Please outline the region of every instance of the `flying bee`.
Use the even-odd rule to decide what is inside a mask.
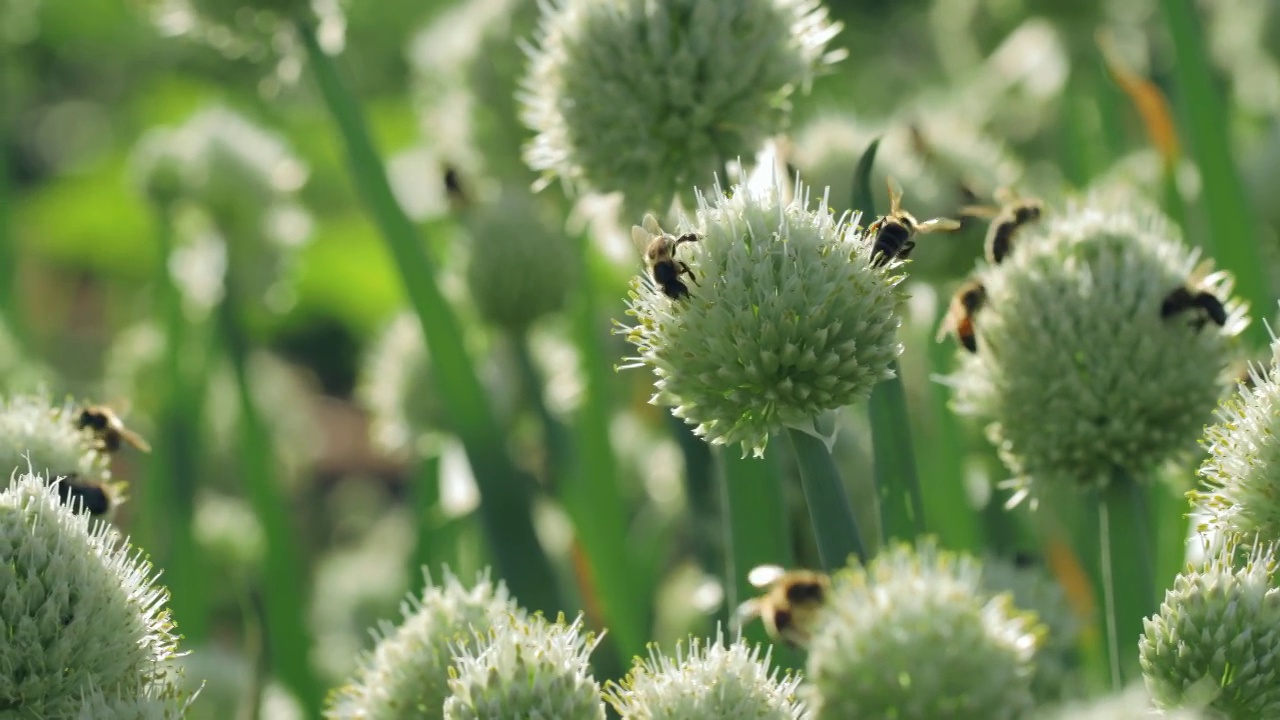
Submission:
[[[448,201],[452,210],[456,211],[466,207],[469,203],[470,197],[457,166],[447,163],[443,167],[442,179]]]
[[[877,218],[867,229],[867,233],[873,236],[872,265],[881,266],[896,258],[907,259],[915,244],[914,235],[957,230],[961,224],[953,219],[937,218],[922,222],[918,221],[901,207],[902,193],[894,188],[892,180],[887,182],[890,201],[890,214]]]
[[[99,516],[104,515],[111,509],[112,499],[102,482],[81,480],[76,472],[60,478],[56,486],[56,490],[61,502],[75,510],[87,511],[91,516]]]
[[[1206,320],[1210,320],[1220,327],[1226,325],[1227,313],[1224,303],[1207,287],[1217,278],[1218,273],[1210,274],[1212,267],[1212,259],[1206,259],[1195,268],[1186,283],[1174,289],[1163,299],[1160,310],[1161,318],[1166,319],[1187,311],[1196,311],[1192,324],[1193,328],[1198,331],[1204,327]]]
[[[755,617],[759,617],[770,637],[796,648],[805,645],[809,640],[820,611],[830,593],[830,580],[827,575],[809,570],[787,570],[775,565],[761,565],[751,570],[747,577],[752,586],[766,590],[765,594],[746,601],[739,606],[736,616],[738,626]]]
[[[986,258],[992,265],[1001,263],[1012,249],[1016,233],[1023,227],[1038,220],[1043,215],[1044,205],[1041,200],[1033,198],[1019,198],[1009,188],[999,188],[995,193],[995,200],[999,203],[999,207],[970,205],[961,209],[960,213],[967,216],[991,218],[984,244]]]
[[[128,429],[112,409],[103,405],[92,405],[82,409],[77,420],[78,428],[91,430],[101,450],[108,453],[115,453],[120,449],[122,442],[126,443],[143,452],[150,452],[151,448],[148,442],[136,433]]]
[[[962,284],[952,298],[949,310],[934,340],[940,342],[948,336],[954,334],[962,346],[971,353],[977,353],[977,342],[972,318],[986,302],[986,291],[984,285],[976,279],[971,279]]]
[[[643,226],[632,226],[632,240],[639,246],[644,248],[644,258],[652,279],[669,298],[679,300],[690,295],[689,287],[680,279],[682,275],[688,275],[695,285],[699,284],[693,272],[685,262],[676,259],[675,254],[681,244],[700,240],[696,233],[687,233],[678,237],[663,231],[652,214],[647,214],[643,221]]]

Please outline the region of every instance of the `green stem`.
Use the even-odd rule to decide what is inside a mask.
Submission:
[[[1160,0],[1174,45],[1177,84],[1181,107],[1195,159],[1203,180],[1203,192],[1211,234],[1203,237],[1203,246],[1216,257],[1220,265],[1234,274],[1238,292],[1248,300],[1255,311],[1268,316],[1274,309],[1274,297],[1265,280],[1263,263],[1257,254],[1258,234],[1241,179],[1234,164],[1230,130],[1225,111],[1227,104],[1214,84],[1210,65],[1201,35],[1203,21],[1191,0]],[[1266,327],[1261,323],[1253,323],[1245,330],[1250,340],[1260,345],[1267,341]]]
[[[694,435],[689,425],[669,413],[663,413],[670,433],[680,446],[684,460],[684,471],[685,488],[689,512],[692,519],[695,546],[694,550],[704,570],[709,573],[715,573],[722,569],[732,546],[731,542],[718,547],[719,542],[729,527],[721,522],[711,522],[719,516],[716,506],[718,496],[723,503],[721,481],[718,477],[711,450],[706,442]],[[760,463],[749,463],[753,468]]]
[[[933,433],[923,446],[931,449],[921,455],[921,491],[931,531],[936,533],[943,547],[980,553],[982,548],[982,531],[966,486],[964,442],[956,415],[948,407],[949,389],[940,382],[928,382]],[[940,375],[948,372],[955,352],[949,344],[930,342],[927,351],[932,371]],[[940,294],[936,311],[941,313],[946,311],[950,299]]]
[[[358,102],[346,86],[333,60],[320,48],[312,21],[301,19],[295,21],[308,55],[314,78],[345,145],[349,167],[355,185],[391,251],[409,299],[418,316],[432,356],[432,374],[441,397],[450,414],[454,429],[464,446],[481,496],[480,514],[500,575],[524,606],[554,615],[562,606],[550,562],[535,533],[532,516],[532,489],[517,473],[505,451],[503,436],[466,350],[458,320],[442,294],[416,228],[396,200]]]
[[[554,490],[563,474],[571,467],[571,440],[565,425],[552,415],[545,402],[543,391],[544,383],[533,357],[528,333],[521,333],[510,338],[518,372],[525,395],[543,430],[547,459],[546,481],[549,488]]]
[[[416,580],[420,575],[423,567],[431,568],[434,572],[437,564],[456,565],[456,541],[440,508],[440,457],[432,454],[418,458],[412,470],[410,494],[415,510],[415,520],[418,528],[416,542],[411,561],[409,577]]]
[[[874,473],[881,511],[882,529],[886,540],[896,539],[909,542],[925,531],[923,502],[913,449],[912,434],[899,364],[894,360],[893,367],[895,378],[878,383],[872,391],[869,406],[874,462]]]
[[[7,142],[0,142],[0,315],[19,348],[27,352],[31,349],[18,289],[18,270],[16,246],[16,238],[12,231],[11,213],[17,199],[13,191]],[[0,138],[7,139],[13,136],[9,133],[14,99],[12,76],[14,72],[12,64],[1,60],[12,60],[12,57],[0,57]],[[11,55],[0,47],[0,53],[6,56]]]
[[[727,610],[731,619],[742,601],[762,591],[751,586],[747,579],[749,571],[758,565],[771,564],[792,568],[795,559],[791,541],[786,499],[781,472],[774,454],[769,454],[763,460],[745,459],[735,452],[720,451],[715,454],[724,549],[724,582]],[[755,622],[743,628],[743,635],[751,644],[765,642],[767,638],[761,625]],[[780,648],[775,648],[775,661],[784,667],[797,667],[796,658],[777,654]]]
[[[1151,525],[1145,487],[1123,471],[1117,471],[1106,487],[1099,491],[1098,512],[1101,586],[1103,594],[1104,616],[1114,690],[1119,690],[1125,681],[1131,679],[1137,659],[1137,648],[1143,621],[1156,607],[1153,574],[1152,541],[1148,531]]]
[[[863,563],[868,557],[846,494],[842,479],[823,441],[801,430],[788,428],[786,432],[799,466],[803,489],[823,569],[830,572],[844,566],[852,553]]]
[[[163,316],[166,344],[162,379],[165,389],[161,403],[156,459],[150,466],[144,500],[152,521],[145,525],[147,547],[163,548],[162,537],[170,548],[165,564],[173,597],[174,611],[186,638],[198,645],[208,634],[207,574],[202,571],[193,531],[194,493],[201,464],[198,458],[199,434],[198,419],[202,417],[205,388],[203,375],[195,379],[183,370],[184,359],[191,356],[192,345],[189,341],[189,324],[184,312],[182,293],[173,280],[167,264],[173,247],[172,216],[164,209],[157,208],[158,261],[156,269],[157,303]]]
[[[258,410],[248,366],[249,344],[240,325],[239,304],[233,277],[228,274],[224,299],[217,309],[220,332],[233,370],[240,413],[239,428],[244,480],[252,504],[266,534],[266,559],[264,591],[267,651],[273,671],[292,690],[304,707],[307,717],[318,717],[320,713],[320,687],[310,668],[310,639],[304,623],[305,613],[298,611],[307,586],[301,558],[295,544],[296,533],[289,522],[289,513],[274,472],[274,457],[269,430]]]

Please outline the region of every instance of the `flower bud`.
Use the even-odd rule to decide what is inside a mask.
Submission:
[[[674,659],[661,654],[655,646],[651,646],[648,661],[638,661],[622,684],[609,683],[606,698],[623,720],[737,720],[744,717],[762,720],[800,720],[807,716],[803,706],[795,697],[801,678],[788,674],[780,679],[776,668],[770,668],[770,656],[767,651],[762,658],[759,646],[750,647],[740,639],[726,647],[722,631],[717,631],[715,642],[708,643],[697,638],[691,639],[687,654],[679,644]]]
[[[44,478],[30,472],[13,481],[0,495],[0,557],[7,559],[0,566],[0,631],[5,639],[0,645],[0,706],[30,717],[73,717],[87,701],[93,708],[100,689],[110,696],[100,702],[115,709],[155,691],[168,694],[169,662],[174,656],[177,642],[167,608],[168,590],[155,584],[154,568],[107,525],[64,507]]]
[[[1231,720],[1241,720],[1280,716],[1280,591],[1276,586],[1276,545],[1270,544],[1245,547],[1230,539],[1203,563],[1178,575],[1157,614],[1144,620],[1145,631],[1139,642],[1139,657],[1148,689],[1160,708],[1209,706]]]
[[[1001,264],[980,266],[975,277],[985,287],[986,302],[973,316],[977,352],[960,351],[959,369],[947,380],[954,388],[954,409],[987,422],[987,433],[1008,468],[1015,473],[1016,501],[1051,487],[1098,487],[1120,470],[1135,478],[1146,478],[1163,463],[1187,457],[1222,394],[1232,337],[1246,325],[1243,303],[1230,297],[1232,281],[1224,272],[1196,278],[1197,252],[1184,245],[1176,228],[1138,197],[1122,195],[1103,198],[1097,195],[1050,212],[1044,221],[1018,230],[1014,247]]]
[[[527,619],[510,615],[498,619],[488,631],[476,630],[474,641],[462,641],[455,648],[454,664],[449,670],[450,695],[444,704],[444,719],[449,720],[488,720],[492,718],[555,718],[559,720],[605,720],[605,708],[599,685],[590,674],[589,657],[600,639],[592,633],[581,635],[581,617],[566,626],[563,615],[553,624],[539,614]]]
[[[357,720],[371,717],[380,720],[441,718],[443,705],[450,692],[450,661],[454,654],[477,646],[494,623],[522,613],[501,582],[493,584],[486,573],[481,575],[473,587],[467,589],[447,570],[442,585],[433,585],[429,577],[421,599],[410,596],[402,606],[404,619],[398,628],[384,622],[380,628],[381,638],[351,683],[335,691],[328,700],[327,718]]]
[[[708,184],[730,159],[753,156],[767,138],[783,130],[789,114],[787,99],[796,88],[807,88],[818,67],[838,57],[825,48],[841,27],[828,21],[825,8],[815,0],[747,0],[707,3],[696,0],[607,0],[559,0],[547,4],[521,97],[524,122],[538,134],[525,150],[525,159],[533,169],[603,193],[622,191],[630,213],[666,209],[675,195],[692,202],[691,188]]]
[[[1033,705],[1034,656],[1044,631],[1033,614],[1015,608],[1008,594],[992,595],[982,587],[981,564],[973,558],[938,550],[934,542],[925,540],[915,549],[901,543],[884,550],[866,567],[852,567],[834,576],[832,591],[810,641],[804,693],[816,720],[887,717],[903,720],[935,720],[939,718],[978,718],[1001,720],[1025,717]]]
[[[700,195],[696,226],[681,227],[675,235],[696,231],[698,240],[678,245],[674,261],[686,263],[691,273],[679,281],[689,293],[676,299],[649,278],[633,280],[628,313],[637,319],[635,325],[618,330],[639,350],[632,366],[649,365],[657,377],[654,404],[673,406],[673,414],[695,427],[695,432],[713,444],[739,443],[762,456],[769,434],[786,426],[809,427],[822,414],[866,399],[877,382],[892,377],[891,364],[902,350],[896,336],[903,301],[901,262],[872,264],[873,242],[846,216],[836,219],[824,203],[811,207],[806,189],[798,181],[792,202],[781,202],[778,187],[760,191],[737,186],[726,194],[717,184],[709,197]]]

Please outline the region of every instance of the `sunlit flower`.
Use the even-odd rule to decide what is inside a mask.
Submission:
[[[740,443],[762,456],[769,434],[786,426],[811,427],[819,415],[866,399],[877,382],[892,377],[891,364],[901,351],[896,335],[905,296],[899,286],[903,276],[901,262],[872,265],[872,241],[845,217],[837,219],[823,202],[814,207],[805,188],[797,182],[792,203],[781,202],[776,188],[761,192],[738,187],[727,193],[717,185],[709,196],[700,196],[696,225],[668,229],[676,235],[695,230],[700,240],[681,245],[678,259],[687,263],[694,275],[685,279],[690,296],[674,300],[647,278],[633,280],[628,313],[636,318],[636,325],[620,329],[639,352],[634,364],[651,366],[657,377],[654,403],[674,407],[673,413],[695,427],[695,432],[714,444]]]
[[[168,591],[155,583],[154,568],[107,525],[64,507],[42,476],[27,474],[15,479],[0,495],[0,556],[7,559],[0,567],[0,628],[6,641],[0,645],[0,706],[29,717],[75,717],[85,701],[119,709],[149,696],[171,697],[169,661],[175,656],[177,640],[167,608]]]
[[[111,475],[106,455],[99,451],[92,434],[78,427],[79,407],[69,401],[54,405],[46,393],[30,395],[17,395],[4,399],[0,407],[0,475],[26,469],[28,464],[50,479],[74,476],[79,482],[105,484],[112,497],[118,497],[124,490],[124,483],[109,483]]]
[[[590,674],[589,657],[600,639],[592,633],[582,634],[581,617],[567,625],[562,617],[552,624],[539,614],[527,619],[510,615],[499,619],[486,631],[476,631],[473,640],[460,643],[456,648],[454,663],[449,672],[450,695],[443,705],[446,720],[488,720],[492,718],[539,718],[565,720],[605,720],[605,708],[599,685]]]
[[[402,606],[403,620],[398,627],[385,622],[380,625],[381,640],[371,654],[363,660],[362,666],[351,683],[335,691],[329,698],[326,717],[347,720],[381,720],[442,718],[442,707],[450,692],[450,664],[452,656],[484,642],[490,627],[496,622],[523,614],[502,583],[493,584],[483,573],[471,588],[465,587],[447,570],[442,585],[433,585],[429,577],[421,598],[410,596]]]
[[[779,679],[777,668],[770,668],[769,652],[761,656],[760,646],[750,647],[741,639],[726,646],[722,632],[718,631],[714,643],[692,638],[687,651],[678,644],[674,660],[651,646],[648,661],[638,661],[621,684],[610,684],[605,697],[624,720],[738,720],[742,718],[761,720],[800,720],[808,716],[795,694],[801,678],[789,674]]]
[[[1156,615],[1144,620],[1145,631],[1139,642],[1140,659],[1148,689],[1161,708],[1210,706],[1230,720],[1250,720],[1280,715],[1280,608],[1280,591],[1276,583],[1276,548],[1274,544],[1246,547],[1233,540],[1226,543],[1198,567],[1179,573]]]

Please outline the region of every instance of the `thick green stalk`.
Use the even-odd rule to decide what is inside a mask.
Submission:
[[[842,479],[824,442],[820,439],[800,430],[788,428],[786,432],[798,463],[804,492],[823,569],[829,572],[844,567],[852,554],[864,563],[868,560],[865,546],[849,503]]]
[[[628,543],[629,516],[620,489],[619,474],[609,433],[611,421],[611,401],[609,395],[612,367],[604,349],[593,274],[590,267],[590,246],[585,235],[575,237],[581,265],[579,285],[571,307],[575,337],[586,382],[582,404],[575,419],[572,467],[559,484],[559,497],[571,517],[587,561],[609,630],[625,668],[634,656],[641,654],[648,639],[650,589],[637,558],[633,558]]]
[[[1203,195],[1211,234],[1203,239],[1205,249],[1214,255],[1219,265],[1235,274],[1237,292],[1249,301],[1254,311],[1269,314],[1274,308],[1274,297],[1264,278],[1264,264],[1259,256],[1257,227],[1233,158],[1225,100],[1215,86],[1201,31],[1203,21],[1191,0],[1160,0],[1172,37],[1175,56],[1175,74],[1181,107],[1192,150],[1202,178]],[[1245,331],[1251,341],[1259,345],[1267,343],[1266,329],[1262,323],[1252,323]]]
[[[731,623],[736,620],[735,613],[743,601],[764,591],[749,584],[747,577],[752,568],[767,564],[791,568],[795,563],[782,474],[774,454],[770,454],[761,460],[743,458],[737,452],[721,450],[715,453],[720,504],[720,523],[723,532],[725,604]],[[774,648],[774,662],[784,668],[797,668],[803,665],[795,655],[783,646],[779,645]],[[768,639],[761,623],[746,624],[742,629],[744,637],[751,643],[764,642]]]
[[[311,641],[304,623],[305,592],[308,587],[304,565],[297,547],[297,535],[289,520],[289,512],[274,473],[274,456],[269,430],[258,411],[248,367],[249,345],[241,326],[234,278],[228,276],[225,297],[217,312],[223,342],[233,369],[240,412],[239,443],[245,487],[266,536],[266,558],[264,579],[265,629],[271,668],[281,681],[293,691],[305,709],[307,718],[320,715],[321,688],[313,674],[309,662]]]
[[[542,428],[544,444],[547,455],[546,482],[553,491],[563,475],[571,466],[572,442],[567,429],[548,409],[543,395],[544,383],[533,357],[528,333],[521,333],[510,337],[517,368],[525,396]]]
[[[166,544],[156,542],[163,538],[169,546],[163,561],[173,598],[174,611],[186,639],[197,644],[204,640],[208,631],[207,573],[202,571],[194,539],[194,491],[199,479],[199,418],[203,417],[204,377],[192,377],[184,371],[184,359],[191,356],[192,344],[188,341],[189,324],[184,312],[182,295],[169,270],[168,262],[173,245],[172,217],[164,208],[156,211],[158,251],[156,301],[164,322],[166,343],[162,378],[163,387],[155,459],[149,466],[148,481],[144,489],[145,518],[143,547],[159,549]]]
[[[923,500],[931,531],[937,534],[942,545],[948,548],[979,553],[982,548],[982,532],[965,484],[965,463],[964,444],[958,420],[948,407],[949,389],[939,382],[928,382],[929,401],[932,412],[932,436],[925,441],[929,451],[921,454]],[[946,374],[955,352],[950,345],[930,342],[927,351],[932,372]],[[937,312],[945,312],[949,301],[947,297],[939,296]]]
[[[881,511],[881,523],[885,540],[901,540],[909,542],[925,531],[924,508],[912,444],[912,434],[899,364],[895,360],[892,366],[896,377],[877,384],[870,395],[869,407],[876,485]]]
[[[409,299],[419,318],[432,356],[431,370],[438,391],[451,417],[452,427],[465,447],[481,498],[481,518],[501,577],[524,606],[553,614],[563,609],[551,565],[536,535],[532,517],[532,489],[517,473],[505,451],[503,436],[464,345],[460,324],[441,292],[417,230],[394,197],[383,164],[375,148],[359,104],[342,79],[334,62],[320,47],[311,20],[298,20],[296,24],[307,51],[315,81],[345,145],[349,167],[357,190],[379,228],[393,256]]]
[[[417,536],[408,577],[417,580],[424,566],[433,570],[443,565],[457,567],[456,549],[456,528],[443,514],[440,504],[440,456],[433,454],[417,458],[412,470],[410,494],[415,510],[414,514],[417,525]]]
[[[1143,631],[1143,619],[1156,610],[1156,597],[1154,588],[1151,525],[1145,487],[1126,473],[1118,470],[1105,488],[1098,492],[1098,513],[1101,584],[1105,624],[1114,690],[1120,690],[1124,683],[1136,679],[1138,641]]]

